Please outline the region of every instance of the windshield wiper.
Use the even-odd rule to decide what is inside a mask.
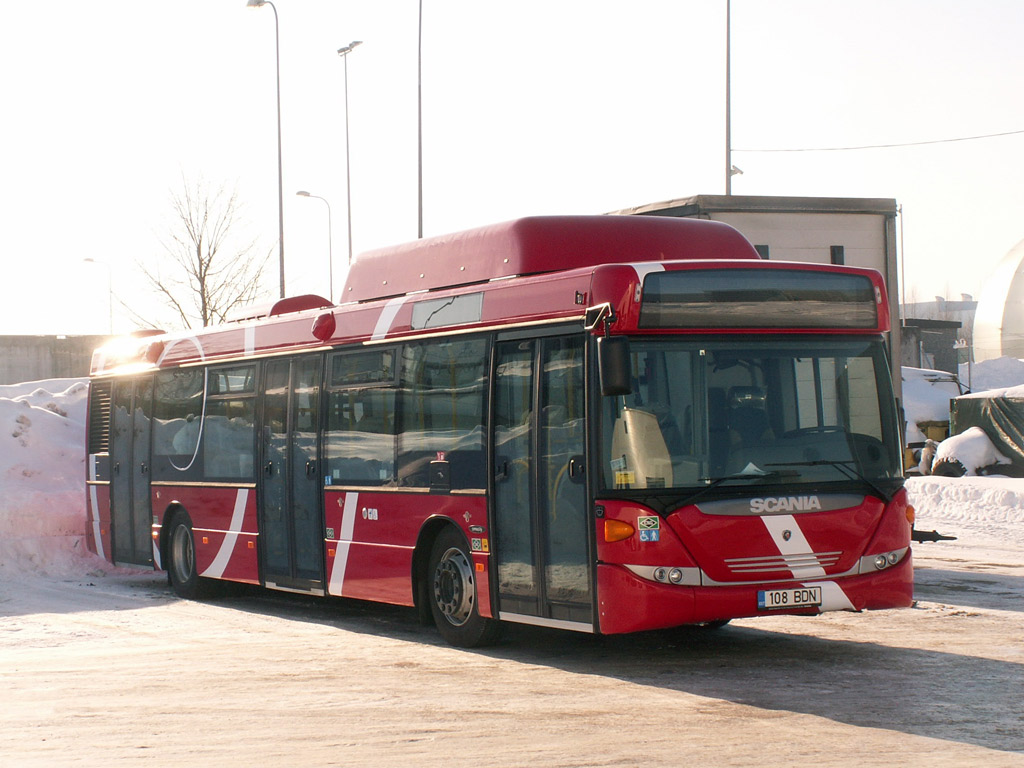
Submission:
[[[847,465],[854,464],[853,460],[843,461],[824,459],[801,462],[787,462],[767,464],[765,466],[831,466],[839,471],[849,480],[858,480],[870,488],[876,495],[887,503],[892,499],[893,494],[884,492],[878,484],[868,478],[855,468]]]
[[[706,478],[710,483],[673,507],[679,509],[692,504],[698,499],[716,487],[729,481],[754,480],[775,480],[786,478],[800,477],[796,470],[784,471],[776,470],[766,471],[756,467],[753,463],[749,463],[741,472],[712,479]]]

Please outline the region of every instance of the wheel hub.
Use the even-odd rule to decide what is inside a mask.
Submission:
[[[433,586],[435,603],[442,614],[453,626],[460,626],[468,620],[472,612],[474,591],[472,566],[467,557],[456,547],[447,550],[438,563],[434,575]]]

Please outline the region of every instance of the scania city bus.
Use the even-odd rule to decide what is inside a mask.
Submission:
[[[217,579],[273,589],[414,606],[454,645],[471,646],[492,641],[503,621],[598,633],[621,633],[683,625],[717,626],[737,617],[903,607],[912,602],[911,521],[902,479],[900,431],[887,360],[888,306],[882,277],[870,269],[762,260],[741,234],[719,222],[658,217],[584,216],[528,218],[363,254],[352,265],[339,304],[313,295],[285,298],[224,325],[193,332],[135,334],[98,349],[93,359],[88,430],[88,543],[112,562],[164,569],[177,594],[194,598]]]

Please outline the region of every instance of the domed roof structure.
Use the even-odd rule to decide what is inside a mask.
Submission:
[[[982,290],[975,317],[973,334],[974,360],[979,362],[1004,356],[1024,359],[1024,240],[1007,252],[987,280]]]

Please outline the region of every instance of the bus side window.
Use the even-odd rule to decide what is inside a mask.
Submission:
[[[249,366],[225,369],[213,369],[208,373],[207,405],[203,439],[204,465],[204,477],[240,480],[252,479],[254,466],[254,426],[255,398],[253,385],[255,380],[255,366]]]
[[[204,372],[199,368],[185,370],[171,369],[158,372],[154,381],[155,393],[152,474],[154,480],[200,480],[200,464],[196,460],[198,455],[204,394]]]
[[[344,484],[377,486],[394,484],[395,480],[395,438],[394,423],[397,391],[394,386],[394,349],[379,350],[338,353],[330,358],[327,428],[324,439],[328,475],[332,484]]]
[[[427,487],[430,483],[430,462],[443,457],[449,464],[451,489],[484,488],[486,483],[484,440],[484,407],[486,391],[487,341],[481,338],[407,345],[403,350],[400,380],[400,422],[397,438],[397,475],[400,486]]]

